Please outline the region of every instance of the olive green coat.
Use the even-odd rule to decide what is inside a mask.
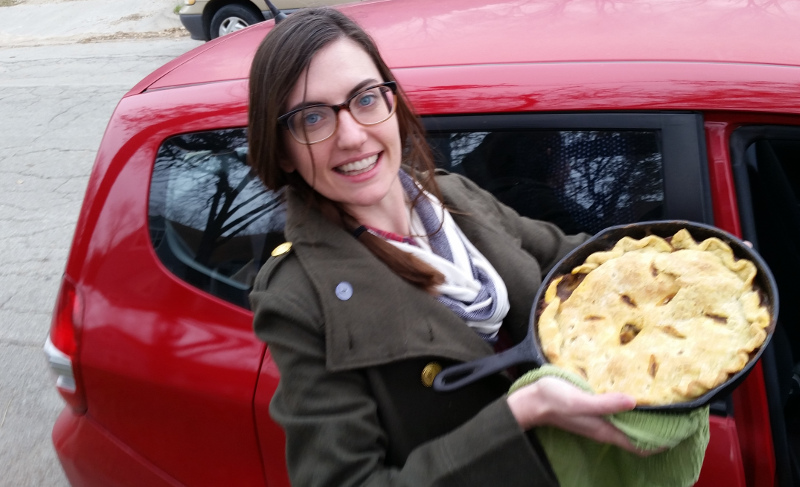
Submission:
[[[422,370],[433,361],[444,366],[493,354],[494,350],[451,311],[428,294],[397,277],[349,234],[328,221],[289,191],[286,236],[293,250],[268,262],[258,276],[251,297],[256,334],[267,344],[282,376],[270,408],[271,416],[284,428],[287,437],[286,454],[292,486],[447,486],[460,487],[501,485],[505,487],[557,485],[535,441],[518,427],[503,397],[511,382],[499,374],[453,393],[439,393],[422,383]],[[502,329],[515,344],[527,336],[529,310],[543,273],[584,238],[565,236],[554,226],[520,217],[464,177],[441,173],[437,177],[445,202],[462,231],[496,268],[508,288],[511,307]],[[336,288],[342,283],[353,292],[337,295]]]

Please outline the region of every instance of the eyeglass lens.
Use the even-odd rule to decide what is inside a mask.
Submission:
[[[288,121],[288,125],[294,137],[300,142],[309,144],[323,140],[331,136],[335,132],[337,125],[337,111],[334,107],[322,105],[318,106],[312,106],[293,114]],[[388,119],[394,113],[394,96],[390,88],[383,86],[376,86],[358,93],[349,100],[347,108],[355,120],[362,125],[372,125],[380,123]]]

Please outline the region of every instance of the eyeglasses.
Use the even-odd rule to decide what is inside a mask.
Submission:
[[[368,87],[354,94],[344,102],[338,105],[318,104],[298,108],[278,117],[277,121],[287,127],[295,140],[300,143],[308,145],[320,142],[332,136],[337,128],[339,111],[345,109],[349,111],[355,121],[362,125],[367,126],[379,124],[387,120],[394,114],[396,107],[396,83],[392,81]]]

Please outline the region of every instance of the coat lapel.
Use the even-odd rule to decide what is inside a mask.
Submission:
[[[311,281],[321,304],[326,337],[327,365],[330,370],[343,370],[380,365],[406,358],[438,356],[460,361],[466,361],[492,354],[494,350],[452,312],[431,296],[398,277],[347,232],[328,221],[315,208],[310,208],[289,191],[287,221],[296,223],[286,228],[286,235]]]

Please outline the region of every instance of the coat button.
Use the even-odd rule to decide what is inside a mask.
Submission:
[[[439,373],[442,369],[442,367],[439,363],[435,362],[429,362],[423,369],[421,374],[421,378],[422,384],[426,387],[432,387],[434,380]]]
[[[272,257],[277,257],[285,254],[289,252],[292,246],[292,242],[284,242],[276,247],[271,253]]]
[[[343,301],[347,301],[352,297],[353,293],[353,287],[349,282],[343,281],[338,284],[335,289],[335,293],[338,298]]]

